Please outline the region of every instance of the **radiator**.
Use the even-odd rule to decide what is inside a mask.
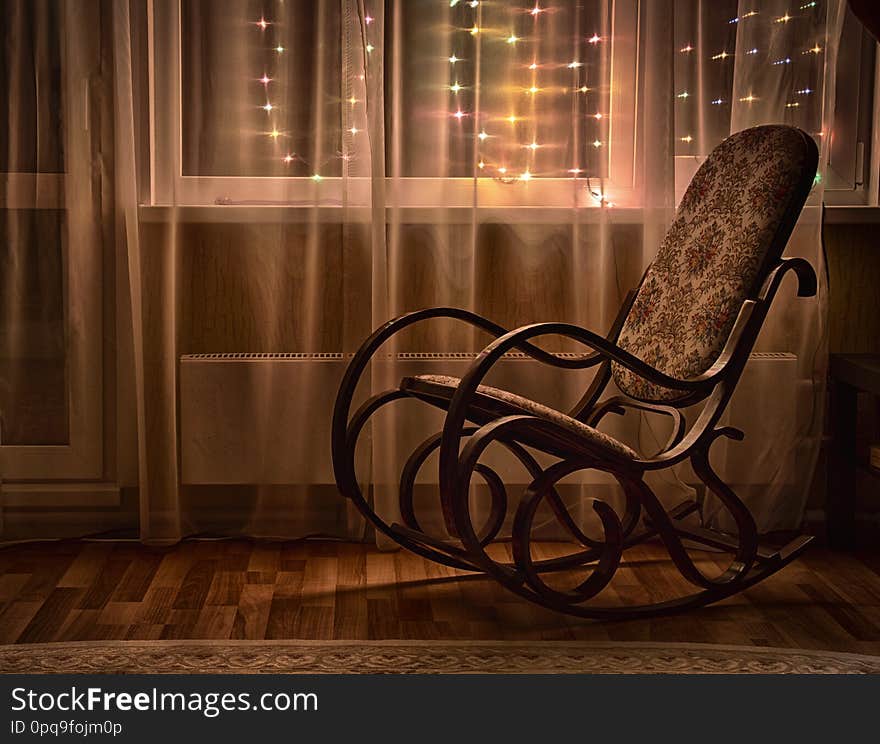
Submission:
[[[234,353],[181,356],[179,377],[181,469],[184,484],[333,484],[328,428],[335,398],[349,356],[341,354],[264,354]],[[762,417],[794,416],[799,406],[795,356],[788,354],[755,354],[747,367],[727,418],[750,432],[745,441],[726,448],[723,466],[726,473],[758,473],[758,480],[780,465],[773,462],[758,470],[744,465],[759,461],[762,453],[755,443],[760,437]],[[518,353],[503,358],[487,381],[567,411],[588,385],[594,371],[562,371],[544,366]],[[377,419],[375,433],[376,446],[392,446],[403,456],[442,426],[442,412],[416,401],[390,404],[403,407],[400,416]],[[392,362],[375,364],[376,389],[392,388],[403,375],[424,374],[463,375],[473,359],[473,354],[397,354]],[[611,415],[602,429],[631,442],[633,432],[623,429],[632,423]],[[791,382],[781,387],[786,394],[762,395],[761,382],[768,375]],[[513,477],[515,483],[525,480],[518,464],[506,461],[497,465],[503,477]],[[426,468],[427,482],[436,481],[436,469]],[[760,405],[761,417],[753,416],[755,401]]]

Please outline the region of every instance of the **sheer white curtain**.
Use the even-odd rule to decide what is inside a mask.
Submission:
[[[137,489],[140,535],[147,542],[172,542],[192,533],[361,537],[365,527],[335,492],[326,471],[332,396],[342,362],[374,327],[401,312],[434,305],[466,306],[510,328],[541,320],[564,320],[605,332],[657,247],[687,180],[707,153],[728,133],[762,122],[791,122],[826,142],[840,8],[838,0],[805,3],[678,0],[559,0],[536,2],[421,0],[248,0],[118,0],[104,5],[100,109],[102,137],[91,142],[97,192],[70,194],[67,210],[95,209],[99,193],[105,243],[113,251],[114,387],[118,405],[114,450],[119,480]],[[749,433],[750,456],[718,448],[719,465],[753,507],[763,529],[797,526],[818,445],[825,284],[817,301],[782,297],[760,346],[786,362],[759,362],[730,419]],[[233,408],[252,411],[250,451],[256,453],[247,481],[190,476],[192,449],[208,445],[187,438],[193,409],[180,357],[195,354],[206,363],[233,352],[270,355],[243,380],[202,405],[200,415],[220,433]],[[394,519],[400,465],[418,443],[438,430],[441,418],[411,401],[378,415],[359,458],[364,484],[387,519]],[[434,321],[401,336],[373,368],[366,387],[380,391],[417,372],[458,373],[489,339],[451,322]],[[539,371],[531,362],[511,360],[491,382],[565,409],[579,398],[590,378],[579,373]],[[819,266],[820,182],[790,249]],[[611,432],[649,451],[665,438],[661,422],[629,417],[613,422]],[[573,508],[593,494],[615,501],[614,485],[594,474],[568,484],[564,494]],[[758,422],[735,417],[797,389],[796,409]],[[430,466],[418,490],[426,528],[441,529]],[[692,492],[684,469],[663,484],[671,504]],[[513,483],[527,481],[511,462],[497,464]],[[10,136],[4,146],[10,153],[34,145]],[[19,273],[4,271],[4,288],[23,286]],[[244,448],[231,447],[217,467],[236,462]],[[709,501],[705,518],[724,524]],[[5,327],[18,328],[14,313],[6,313]]]

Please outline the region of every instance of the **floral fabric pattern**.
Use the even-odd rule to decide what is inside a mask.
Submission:
[[[775,240],[791,207],[801,184],[815,176],[815,146],[806,134],[792,127],[774,125],[751,128],[730,136],[715,149],[694,176],[639,291],[619,337],[618,344],[661,372],[682,380],[697,376],[711,367],[723,349],[744,300],[756,293],[768,270],[769,263],[780,256],[769,254],[785,247]],[[681,392],[657,386],[615,363],[612,374],[619,389],[627,395],[647,401],[668,401],[682,396]]]

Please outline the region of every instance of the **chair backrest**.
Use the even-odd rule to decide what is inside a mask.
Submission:
[[[694,175],[655,258],[646,273],[618,339],[619,345],[655,368],[681,380],[704,373],[718,358],[744,301],[756,295],[769,272],[779,260],[813,184],[818,163],[818,151],[812,138],[797,128],[779,125],[767,125],[740,131],[718,145]],[[683,396],[682,392],[656,386],[617,364],[613,366],[613,377],[620,391],[632,397],[652,402],[669,402]]]

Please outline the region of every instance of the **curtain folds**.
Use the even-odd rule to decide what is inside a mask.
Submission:
[[[100,65],[92,74],[89,190],[66,194],[54,229],[37,211],[3,207],[3,296],[0,320],[3,443],[51,445],[64,436],[64,370],[72,325],[58,298],[70,299],[67,281],[79,270],[34,233],[70,230],[71,215],[100,215],[105,315],[103,405],[104,477],[134,495],[141,540],[166,544],[194,534],[293,538],[316,534],[361,540],[366,527],[336,493],[329,467],[330,409],[345,361],[374,327],[401,313],[439,304],[471,309],[507,327],[558,319],[605,332],[656,250],[691,175],[714,146],[732,132],[761,123],[784,122],[806,129],[824,150],[832,123],[836,50],[844,8],[841,0],[791,4],[783,0],[555,0],[551,2],[404,0],[113,0],[101,4]],[[808,258],[821,275],[819,298],[799,301],[790,286],[782,292],[728,415],[747,432],[746,443],[719,443],[713,452],[718,469],[750,505],[763,531],[799,526],[819,446],[825,358],[825,284],[820,245],[822,182],[819,178],[787,252]],[[51,105],[51,96],[70,97],[63,73],[74,46],[95,41],[66,32],[56,4],[7,1],[2,6],[20,30],[7,32],[3,78],[9,113],[1,154],[7,171],[71,172],[60,144],[74,124],[70,107]],[[378,413],[357,456],[364,487],[388,521],[394,521],[400,468],[414,448],[443,424],[440,414],[405,400]],[[460,375],[489,338],[457,323],[438,320],[408,330],[388,345],[369,371],[362,396],[395,387],[402,376],[426,372]],[[535,362],[511,358],[488,382],[567,410],[589,384],[589,373],[541,370]],[[589,471],[567,479],[559,492],[589,531],[591,496],[620,503],[615,481]],[[610,422],[608,432],[649,452],[667,439],[664,421],[630,416]],[[436,460],[429,460],[416,488],[421,522],[428,531],[443,532],[436,497]],[[683,467],[656,484],[670,506],[695,493],[693,474]],[[513,484],[529,480],[504,453],[489,452],[489,461]],[[710,497],[704,504],[703,521],[727,529],[727,517]],[[33,399],[45,402],[40,432],[19,409]],[[579,349],[551,337],[541,344],[560,353]],[[474,486],[475,511],[486,494]]]

